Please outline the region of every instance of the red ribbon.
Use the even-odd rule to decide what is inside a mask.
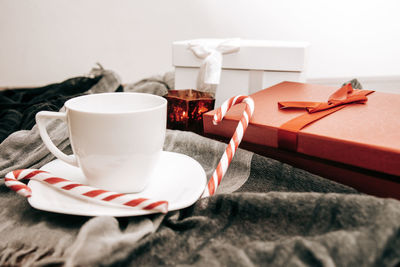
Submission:
[[[297,108],[306,109],[308,112],[292,119],[280,126],[278,130],[278,147],[295,151],[297,150],[297,140],[298,132],[305,127],[310,124],[351,104],[363,104],[367,102],[367,96],[375,91],[354,89],[350,84],[346,84],[331,95],[330,96],[327,102],[310,102],[300,101],[278,102],[279,109],[284,109]]]

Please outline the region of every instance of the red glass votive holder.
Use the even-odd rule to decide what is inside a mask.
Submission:
[[[185,90],[170,90],[167,95],[163,96],[168,100],[167,117],[167,128],[170,129],[185,130],[195,132],[201,134],[203,133],[203,121],[202,114],[213,109],[214,109],[215,99],[210,93],[204,92],[199,91],[191,89]]]

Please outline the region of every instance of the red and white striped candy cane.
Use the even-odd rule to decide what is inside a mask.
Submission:
[[[32,193],[30,188],[18,180],[29,179],[44,182],[62,190],[69,192],[73,195],[78,195],[89,198],[103,201],[137,209],[166,213],[168,210],[168,201],[156,201],[145,198],[135,198],[125,194],[108,191],[84,185],[62,178],[53,176],[51,173],[41,170],[33,169],[24,169],[20,170],[16,170],[8,173],[5,177],[5,185],[19,194],[25,197],[30,197]]]
[[[238,104],[244,102],[246,105],[242,116],[235,131],[233,136],[230,141],[223,155],[222,156],[218,165],[207,185],[202,195],[202,197],[210,196],[214,194],[222,179],[225,174],[232,159],[241,141],[249,123],[251,117],[254,111],[254,102],[252,98],[248,96],[240,96],[233,97],[224,102],[219,109],[217,109],[216,113],[213,118],[214,126],[220,122],[221,122],[226,113],[233,105]]]
[[[89,198],[95,199],[112,203],[137,209],[153,211],[165,213],[168,211],[168,201],[156,201],[145,198],[133,198],[125,194],[99,189],[84,185],[62,178],[53,176],[51,173],[41,170],[33,169],[23,169],[10,172],[5,176],[5,185],[19,194],[25,197],[30,197],[32,193],[31,189],[26,185],[18,180],[29,179],[47,183],[59,189],[69,192],[73,195],[78,195]],[[239,95],[231,98],[223,103],[214,116],[213,123],[216,124],[222,120],[226,113],[234,104],[245,103],[245,109],[236,129],[234,134],[221,158],[219,163],[204,191],[202,197],[210,196],[214,194],[227,170],[230,163],[241,141],[250,119],[254,111],[254,102],[251,97]]]

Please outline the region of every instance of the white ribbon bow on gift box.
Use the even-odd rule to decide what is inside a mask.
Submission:
[[[222,59],[224,54],[237,53],[240,49],[240,39],[227,39],[215,47],[212,47],[201,41],[189,43],[188,48],[193,52],[195,56],[203,60],[201,64],[197,81],[197,89],[203,91],[209,85],[218,85],[220,81],[221,72],[222,64]]]

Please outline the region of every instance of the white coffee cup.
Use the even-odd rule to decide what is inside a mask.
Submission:
[[[76,97],[65,102],[66,113],[43,111],[36,114],[36,120],[42,140],[49,150],[59,159],[71,165],[81,168],[89,185],[107,190],[125,193],[142,191],[148,183],[153,171],[157,165],[161,154],[166,132],[166,113],[167,103],[166,99],[155,95],[139,93],[104,93]],[[64,154],[51,141],[45,127],[45,119],[54,118],[66,121],[69,129],[69,136],[74,156]]]

